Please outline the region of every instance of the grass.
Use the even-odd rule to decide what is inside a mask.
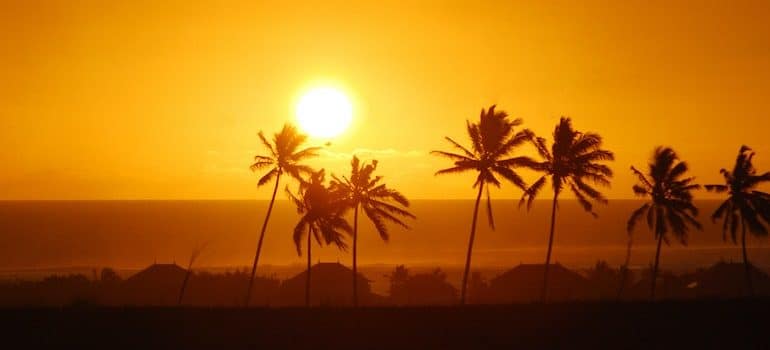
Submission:
[[[100,307],[22,308],[0,310],[1,330],[5,333],[2,342],[19,341],[38,347],[47,345],[96,346],[103,348],[201,348],[218,349],[257,348],[335,349],[346,348],[391,349],[414,348],[418,349],[537,348],[611,348],[634,349],[666,348],[679,349],[702,348],[770,348],[765,322],[770,312],[770,300],[752,300],[666,301],[655,303],[572,303],[541,305],[537,304],[498,306],[382,308],[351,309],[347,308],[252,308],[104,308]]]

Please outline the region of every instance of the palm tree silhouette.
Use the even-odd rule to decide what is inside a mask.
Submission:
[[[183,281],[178,298],[177,306],[181,306],[189,280],[192,274],[192,269],[193,265],[200,255],[202,251],[208,243],[204,243],[193,249],[190,257],[185,275]]]
[[[673,149],[666,147],[657,147],[649,164],[649,169],[646,175],[632,166],[631,170],[638,178],[639,182],[633,186],[634,193],[638,196],[650,198],[650,202],[646,203],[632,213],[628,221],[627,227],[628,233],[632,232],[637,223],[645,214],[648,228],[653,231],[657,242],[656,254],[651,279],[650,299],[654,301],[656,281],[658,272],[661,247],[663,241],[670,244],[666,235],[670,230],[685,245],[690,225],[701,230],[701,225],[695,218],[698,214],[698,210],[693,203],[692,191],[699,189],[701,185],[693,184],[694,177],[683,177],[688,170],[687,164],[679,159]]]
[[[312,173],[312,168],[299,163],[308,158],[316,156],[320,147],[311,147],[300,150],[297,149],[306,141],[307,136],[298,132],[292,124],[285,124],[280,132],[274,135],[272,144],[267,140],[262,131],[258,133],[259,139],[270,154],[266,156],[258,155],[254,157],[255,162],[249,167],[253,171],[270,168],[268,172],[259,179],[257,186],[260,187],[275,178],[275,183],[270,202],[262,226],[245,299],[244,305],[248,307],[266,229],[270,217],[281,177],[284,173],[301,182],[303,174]]]
[[[372,221],[382,240],[386,242],[390,239],[386,222],[391,222],[406,228],[410,228],[399,217],[416,218],[404,208],[409,206],[409,202],[405,196],[381,183],[382,177],[373,175],[378,163],[376,159],[369,164],[362,164],[357,157],[353,156],[351,163],[351,173],[349,178],[344,176],[340,179],[332,174],[331,190],[347,200],[349,206],[354,209],[352,256],[353,254],[353,305],[358,306],[357,269],[357,240],[359,207],[363,210],[366,216]]]
[[[723,239],[727,239],[726,235],[729,227],[732,242],[737,243],[736,233],[739,224],[741,228],[741,241],[748,295],[753,295],[753,285],[750,273],[750,266],[746,249],[746,228],[748,227],[750,233],[759,236],[765,236],[769,233],[767,226],[770,222],[770,194],[756,190],[757,186],[764,182],[770,182],[770,171],[758,176],[751,160],[755,154],[750,148],[744,145],[740,149],[732,172],[725,169],[719,170],[725,180],[725,184],[705,185],[706,190],[718,193],[727,193],[728,197],[715,211],[711,216],[712,220],[723,219]]]
[[[527,157],[520,157],[506,158],[512,153],[514,149],[533,137],[532,132],[526,129],[514,133],[514,128],[523,124],[522,119],[508,120],[507,112],[494,110],[496,106],[492,105],[486,111],[482,108],[479,123],[472,123],[466,120],[466,129],[472,145],[471,151],[449,137],[444,138],[463,154],[440,151],[434,151],[430,153],[448,158],[455,162],[453,167],[438,171],[435,175],[460,173],[475,170],[478,174],[472,188],[479,188],[475,202],[461,290],[460,305],[465,303],[467,284],[476,229],[478,209],[480,201],[485,185],[487,186],[487,214],[490,227],[494,228],[494,222],[488,185],[500,187],[501,183],[495,176],[500,176],[522,189],[526,188],[524,181],[512,168],[532,163]]]
[[[293,239],[299,256],[302,256],[301,247],[304,234],[306,235],[307,253],[307,267],[305,300],[306,306],[310,306],[311,262],[312,237],[320,244],[333,244],[343,250],[347,249],[343,233],[351,234],[352,229],[344,217],[344,213],[347,208],[344,199],[336,197],[324,184],[324,170],[322,169],[311,175],[309,181],[300,183],[298,195],[291,194],[287,186],[286,191],[290,199],[296,206],[298,214],[302,215],[293,232]]]
[[[547,178],[551,178],[553,193],[549,241],[544,270],[544,278],[541,299],[544,303],[547,299],[549,267],[554,237],[556,212],[559,194],[568,185],[584,209],[596,217],[591,200],[606,204],[607,200],[602,194],[586,182],[608,187],[612,176],[612,170],[607,166],[597,162],[615,160],[612,152],[601,149],[602,143],[602,137],[595,133],[584,133],[573,129],[570,118],[562,117],[553,133],[554,141],[550,151],[547,146],[545,138],[540,137],[531,139],[539,154],[544,160],[540,162],[530,162],[529,167],[544,174],[526,190],[520,201],[521,206],[526,199],[528,210],[531,206],[533,201],[546,182]]]

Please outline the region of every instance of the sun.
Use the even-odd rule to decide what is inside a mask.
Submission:
[[[351,102],[343,92],[333,87],[316,87],[305,92],[299,100],[296,107],[296,117],[301,129],[312,136],[322,138],[331,138],[339,135],[348,128],[352,120],[352,114],[353,110]]]

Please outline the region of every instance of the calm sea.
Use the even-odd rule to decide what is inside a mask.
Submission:
[[[195,247],[206,244],[198,264],[207,267],[242,267],[250,264],[255,250],[258,232],[267,205],[265,201],[0,201],[0,268],[6,275],[14,272],[58,268],[112,267],[124,269],[138,269],[154,262],[175,262],[184,265]],[[362,265],[380,266],[383,270],[400,263],[415,268],[441,267],[451,270],[462,264],[467,244],[473,202],[468,200],[415,200],[410,208],[419,219],[412,221],[410,231],[391,226],[389,243],[383,242],[366,219],[362,220],[359,244],[359,260]],[[601,259],[617,265],[623,261],[627,239],[625,227],[628,214],[642,202],[629,200],[614,200],[607,206],[599,207],[597,220],[583,212],[574,201],[562,201],[559,207],[555,239],[554,260],[575,268],[589,267]],[[493,201],[496,230],[489,229],[482,206],[473,259],[474,268],[501,269],[523,263],[535,263],[544,259],[551,203],[544,201],[537,202],[530,212],[517,208],[517,201]],[[661,263],[665,269],[682,270],[709,265],[721,260],[740,261],[740,248],[722,241],[721,226],[710,221],[709,216],[718,202],[704,201],[699,203],[704,230],[691,232],[686,247],[675,239],[662,252]],[[301,266],[305,259],[298,256],[290,235],[298,215],[286,200],[276,202],[266,237],[261,262],[279,271],[281,266]],[[634,234],[633,266],[647,266],[654,256],[652,235],[642,223]],[[331,247],[314,248],[313,261],[350,263],[350,254]],[[751,239],[749,254],[755,263],[766,268],[770,266],[766,240]]]

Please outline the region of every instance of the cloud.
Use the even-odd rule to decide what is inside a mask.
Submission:
[[[391,148],[381,149],[357,148],[350,152],[337,152],[326,149],[322,149],[319,153],[322,158],[330,159],[337,160],[335,159],[346,160],[351,159],[354,154],[355,155],[361,158],[406,158],[421,157],[426,155],[429,153],[415,150],[402,151]]]

